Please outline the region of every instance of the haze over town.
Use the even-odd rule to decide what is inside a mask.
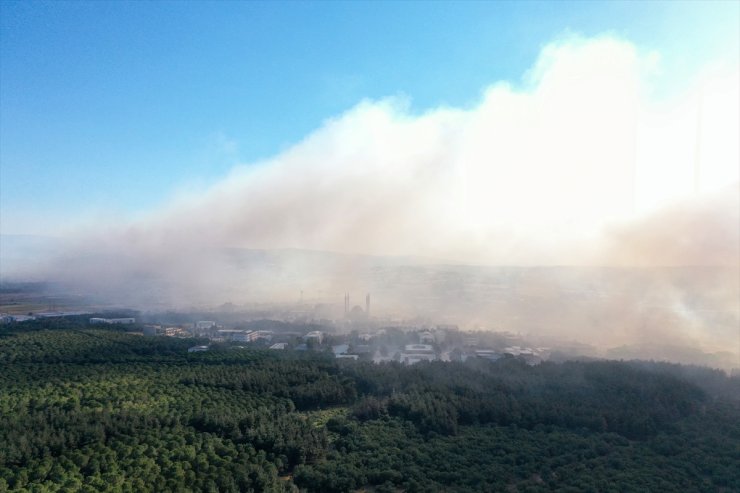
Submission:
[[[59,162],[49,149],[33,150],[37,136],[17,138],[43,117],[21,94],[21,85],[33,80],[32,90],[50,100],[41,71],[13,73],[21,55],[10,52],[38,34],[20,32],[30,13],[15,5],[3,16],[2,163],[2,226],[0,276],[4,283],[47,282],[54,293],[80,295],[91,304],[155,311],[214,310],[226,303],[248,311],[257,304],[309,306],[308,319],[342,319],[345,292],[359,301],[371,292],[374,316],[396,321],[422,317],[431,324],[453,324],[468,329],[509,332],[562,343],[580,342],[603,350],[624,345],[648,348],[640,355],[681,359],[668,346],[721,355],[721,366],[735,367],[740,354],[740,126],[738,26],[731,23],[692,33],[697,51],[685,56],[685,46],[665,44],[666,36],[645,43],[641,33],[592,25],[549,32],[521,63],[477,85],[415,104],[414,84],[376,88],[367,95],[352,75],[332,77],[338,100],[277,139],[264,132],[272,147],[262,152],[240,153],[241,140],[261,139],[258,125],[243,137],[223,130],[239,113],[211,121],[208,151],[200,151],[199,162],[212,163],[213,170],[196,172],[183,165],[182,175],[155,193],[132,192],[146,207],[132,206],[118,188],[137,190],[137,181],[159,183],[163,174],[178,175],[177,154],[160,165],[150,156],[140,165],[123,151],[108,159],[112,175],[138,175],[97,184],[84,180],[85,169],[97,177],[95,150],[79,139],[84,164],[68,165],[74,152],[58,142]],[[33,182],[52,188],[43,176],[48,164],[51,174],[69,172],[85,186],[65,184],[70,195],[90,193],[90,205],[66,206],[64,195],[55,190],[33,207]],[[717,4],[710,9],[717,18],[737,15],[738,3]],[[94,121],[119,128],[121,121],[96,108]],[[88,48],[71,52],[69,63],[105,53]],[[143,69],[154,85],[172,82],[158,70]],[[301,106],[280,106],[281,119],[299,118]],[[270,90],[246,77],[241,84],[257,93]],[[86,113],[73,112],[84,135]],[[383,77],[383,72],[369,70],[357,78]],[[64,105],[54,106],[54,118],[64,118]],[[156,35],[144,33],[144,40],[163,43]],[[194,103],[194,116],[207,111]],[[250,107],[238,105],[247,120]],[[688,13],[675,24],[686,27]],[[506,63],[490,56],[486,64]],[[440,60],[435,70],[448,71]]]

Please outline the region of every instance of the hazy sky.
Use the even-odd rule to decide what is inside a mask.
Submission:
[[[0,110],[0,230],[4,233],[56,234],[70,224],[102,218],[146,218],[183,194],[213,193],[239,164],[247,167],[281,154],[361,102],[392,99],[405,119],[446,108],[453,112],[475,111],[485,105],[492,86],[507,84],[513,94],[536,84],[538,63],[548,57],[543,48],[562,39],[611,36],[629,42],[641,64],[655,64],[649,83],[651,107],[670,100],[668,115],[689,112],[697,81],[706,76],[710,86],[706,113],[737,101],[720,99],[738,65],[740,2],[682,2],[476,2],[472,3],[372,2],[285,3],[231,2],[3,2],[1,19]],[[637,205],[660,201],[655,183],[673,179],[660,167],[649,170],[640,183],[650,191],[637,199]],[[732,160],[707,174],[709,182],[732,182]],[[682,126],[664,112],[642,120],[644,126]],[[691,124],[663,137],[696,134]],[[691,187],[684,169],[675,188]],[[711,153],[712,141],[700,152]],[[638,160],[651,158],[649,149]]]

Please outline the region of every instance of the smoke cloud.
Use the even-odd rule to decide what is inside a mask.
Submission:
[[[328,121],[301,142],[267,161],[236,166],[229,175],[211,187],[175,197],[168,205],[142,219],[96,225],[81,232],[67,252],[42,266],[44,274],[104,293],[127,293],[131,300],[181,304],[264,299],[294,299],[300,289],[336,298],[349,289],[375,290],[379,306],[426,312],[464,322],[610,343],[649,339],[654,334],[721,347],[736,338],[738,315],[739,216],[737,67],[700,74],[695,84],[671,101],[659,98],[651,85],[660,72],[660,58],[618,38],[602,37],[592,39],[570,38],[544,47],[537,61],[518,84],[498,83],[487,88],[475,105],[465,109],[444,107],[414,115],[403,97],[364,102]],[[465,269],[464,265],[506,266],[583,266],[577,277],[562,271],[512,273]],[[563,311],[562,296],[578,284],[601,294],[580,313]],[[640,275],[615,274],[606,267],[641,268]],[[444,276],[421,265],[449,265]],[[519,294],[497,298],[495,285]],[[678,272],[657,267],[696,267]],[[656,303],[646,308],[646,292]]]
[[[604,235],[607,242],[605,249],[605,263],[626,266],[722,266],[737,268],[740,262],[740,191],[736,183],[709,196],[681,201],[640,219],[614,227]]]
[[[330,120],[303,141],[270,160],[236,167],[229,176],[210,188],[175,199],[168,207],[122,228],[118,223],[104,232],[113,244],[144,250],[176,245],[263,248],[297,248],[380,255],[419,255],[458,261],[504,264],[578,264],[595,261],[584,257],[584,249],[607,228],[637,219],[664,203],[693,193],[694,185],[682,183],[694,176],[696,164],[710,177],[729,170],[737,180],[737,138],[721,141],[697,134],[684,135],[686,126],[696,126],[696,108],[655,108],[644,84],[656,64],[655,55],[641,55],[632,44],[607,37],[589,40],[573,39],[547,46],[519,88],[502,83],[489,87],[478,104],[469,109],[438,108],[419,115],[411,114],[402,98],[362,102],[343,115]],[[704,115],[704,130],[722,126],[724,132],[738,127],[737,107],[728,106],[723,113]],[[675,130],[656,124],[669,111]],[[719,210],[734,215],[732,204],[720,204]],[[702,139],[712,144],[697,153]]]

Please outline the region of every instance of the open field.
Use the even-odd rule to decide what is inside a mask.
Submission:
[[[14,291],[10,292],[0,292],[0,313],[15,315],[26,315],[30,313],[34,313],[54,311],[63,311],[67,312],[76,311],[94,311],[106,308],[99,304],[94,304],[85,299],[81,296],[71,295],[52,295],[35,292]]]

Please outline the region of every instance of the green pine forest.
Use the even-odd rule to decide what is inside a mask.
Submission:
[[[161,337],[146,338],[112,328],[90,327],[84,318],[69,317],[0,325],[0,491],[221,492],[387,492],[540,491],[647,492],[740,491],[740,379],[712,369],[651,362],[576,361],[529,366],[515,358],[448,363],[436,362],[406,366],[334,359],[326,353],[238,349],[224,345],[202,353],[186,352],[198,340]]]

